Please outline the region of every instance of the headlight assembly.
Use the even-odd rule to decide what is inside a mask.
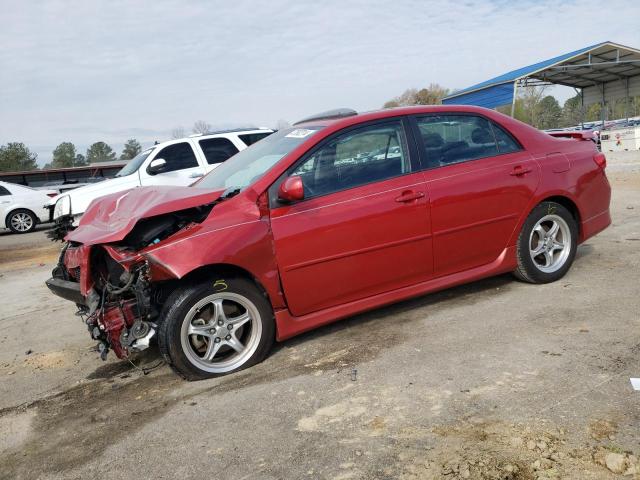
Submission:
[[[57,201],[54,208],[54,213],[53,217],[56,219],[65,215],[71,215],[71,203],[69,195],[62,195]]]

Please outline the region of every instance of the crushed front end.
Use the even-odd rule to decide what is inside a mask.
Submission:
[[[118,358],[127,358],[132,351],[140,351],[147,348],[157,329],[155,321],[159,313],[157,302],[152,302],[152,295],[156,295],[155,300],[159,299],[160,292],[152,287],[149,276],[149,265],[143,258],[126,248],[106,245],[88,246],[68,242],[62,250],[59,262],[46,284],[53,293],[61,297],[74,302],[78,307],[78,314],[85,322],[92,338],[98,341],[98,350],[104,360],[109,350],[113,350]]]
[[[58,262],[46,284],[53,294],[77,304],[79,316],[84,320],[92,338],[96,340],[103,360],[111,349],[118,358],[126,358],[133,352],[146,349],[156,334],[163,303],[174,288],[177,277],[162,264],[153,261],[153,250],[170,244],[178,235],[187,236],[206,219],[222,193],[203,191],[197,189],[159,186],[135,189],[106,196],[91,204],[75,229],[62,232],[66,242],[63,247]]]

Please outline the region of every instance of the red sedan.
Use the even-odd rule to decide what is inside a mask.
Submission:
[[[577,245],[609,226],[610,187],[605,174],[606,160],[591,140],[575,133],[559,139],[491,110],[465,106],[438,106],[393,109],[361,114],[344,109],[312,117],[270,136],[231,158],[190,188],[144,187],[103,197],[89,207],[76,230],[69,231],[59,264],[47,284],[53,292],[76,303],[103,355],[112,349],[120,359],[147,347],[155,336],[165,360],[186,379],[199,379],[232,372],[263,360],[275,340],[281,340],[365,310],[485,277],[512,271],[518,279],[533,283],[553,282],[565,275],[574,260]]]

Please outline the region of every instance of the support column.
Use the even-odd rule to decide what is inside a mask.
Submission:
[[[626,78],[625,93],[625,115],[627,123],[628,123],[629,119],[629,77]]]
[[[602,127],[604,130],[606,113],[605,90],[605,83],[601,83],[602,96],[601,103],[602,106],[601,111],[601,117]]]
[[[580,91],[581,106],[580,111],[580,115],[581,129],[584,130],[584,119],[585,115],[584,100],[584,88],[581,88]]]
[[[519,80],[516,80],[514,83],[513,96],[511,110],[511,117],[515,119],[515,107],[517,95],[517,89]]]

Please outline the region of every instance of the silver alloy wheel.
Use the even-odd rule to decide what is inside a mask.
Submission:
[[[190,362],[199,369],[212,373],[224,373],[240,367],[254,354],[259,344],[262,334],[262,325],[257,307],[247,298],[239,294],[228,292],[221,292],[207,296],[195,304],[186,315],[181,328],[181,344],[183,351]]]
[[[531,259],[537,268],[544,273],[552,273],[562,268],[569,256],[572,246],[571,231],[566,221],[560,216],[553,214],[549,214],[540,219],[531,231],[529,242]]]
[[[18,212],[13,214],[10,220],[11,226],[17,231],[22,232],[26,232],[30,230],[33,226],[33,218],[28,213],[22,212]]]

